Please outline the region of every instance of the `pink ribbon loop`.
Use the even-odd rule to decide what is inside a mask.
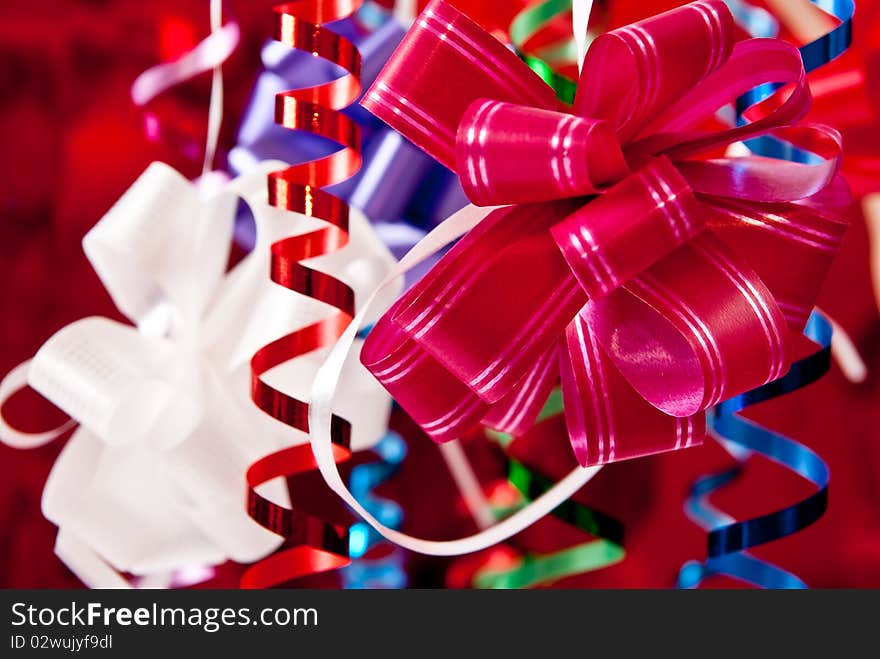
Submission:
[[[700,443],[705,433],[705,416],[701,414],[682,418],[670,416],[659,411],[638,394],[620,373],[596,342],[587,319],[592,315],[591,302],[585,309],[567,328],[560,347],[559,358],[566,426],[575,455],[580,464],[600,464],[686,447]]]
[[[715,70],[729,58],[733,43],[733,18],[722,0],[706,0],[692,3],[681,8],[599,36],[594,41],[586,55],[574,105],[574,112],[581,116],[607,120],[612,123],[621,139],[626,140],[636,133],[643,123]]]
[[[729,57],[723,65],[690,89],[644,126],[628,147],[629,152],[653,155],[663,152],[673,159],[685,157],[754,137],[773,129],[795,123],[805,116],[811,104],[811,96],[799,51],[793,45],[774,39],[751,39],[735,44]],[[747,116],[755,118],[751,123],[724,131],[710,132],[694,132],[693,127],[751,89],[767,83],[789,85],[785,94],[772,96],[749,110]]]
[[[582,288],[591,299],[602,298],[674,250],[702,230],[704,211],[685,180],[667,159],[661,157],[653,161],[612,188],[602,196],[585,205],[552,227],[550,231],[558,247]]]
[[[691,416],[723,400],[783,376],[789,367],[790,339],[784,317],[769,291],[745,261],[707,231],[700,234],[642,273],[626,285],[590,307],[589,326],[610,359],[641,396],[664,413],[676,416]]]
[[[781,377],[789,369],[794,334],[802,329],[846,226],[839,216],[838,171],[841,148],[839,134],[823,126],[791,125],[805,115],[811,99],[797,49],[774,39],[733,43],[732,17],[721,0],[696,2],[598,38],[587,55],[573,109],[558,104],[551,90],[501,44],[442,0],[431,2],[365,98],[365,106],[426,151],[457,171],[468,196],[477,205],[502,205],[466,235],[380,321],[365,342],[361,360],[432,438],[446,442],[479,423],[519,435],[530,427],[551,387],[561,381],[571,444],[581,465],[592,465],[694,445],[705,434],[704,411],[716,403]],[[699,123],[748,89],[770,81],[788,85],[777,97],[754,108],[750,125],[713,132],[696,130]],[[816,154],[818,164],[782,163],[754,157],[718,158],[718,148],[766,133]]]
[[[535,202],[595,194],[611,183],[620,179],[629,172],[615,134],[606,122],[579,117],[572,114],[488,100],[477,100],[468,108],[458,129],[456,145],[456,160],[465,192],[474,204],[484,206]]]
[[[362,105],[447,167],[455,169],[455,136],[464,113],[475,99],[485,98],[547,109],[557,109],[559,105],[552,89],[518,59],[515,54],[452,6],[441,0],[432,2],[423,11],[362,101]]]

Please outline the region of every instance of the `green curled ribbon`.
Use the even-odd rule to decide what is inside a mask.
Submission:
[[[489,589],[520,589],[549,584],[560,579],[601,569],[622,561],[626,555],[623,544],[624,528],[620,521],[604,513],[570,499],[557,506],[551,513],[554,517],[594,537],[594,539],[548,554],[535,554],[527,552],[520,563],[514,567],[500,570],[485,568],[477,572],[473,581],[474,587]],[[552,481],[518,461],[509,458],[508,480],[523,496],[522,506],[540,496],[553,485]],[[563,408],[561,391],[557,388],[552,392],[538,418],[538,423],[560,415]],[[505,449],[514,441],[509,434],[488,430],[486,432]],[[499,516],[505,516],[514,510],[499,511]]]
[[[522,10],[513,20],[509,29],[511,42],[520,58],[551,87],[556,91],[557,97],[563,102],[569,104],[573,103],[577,85],[575,81],[556,72],[554,66],[577,61],[577,49],[573,37],[531,53],[525,53],[525,44],[555,19],[571,11],[572,7],[572,0],[545,0]]]

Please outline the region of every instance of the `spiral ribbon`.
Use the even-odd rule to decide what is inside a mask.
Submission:
[[[465,204],[466,200],[455,176],[356,103],[344,109],[344,114],[357,122],[361,128],[363,166],[356,175],[333,188],[333,193],[360,210],[371,220],[378,235],[396,255],[401,256],[425,235],[426,230]],[[230,167],[239,172],[246,171],[255,164],[270,158],[292,162],[326,152],[325,140],[305,134],[294,135],[274,123],[267,109],[276,93],[291,86],[303,86],[323,72],[302,51],[285,49],[278,42],[268,42],[262,50],[263,69],[258,78],[238,134],[237,144],[229,154]],[[361,86],[370,84],[405,34],[405,27],[370,2],[350,18],[334,25],[334,30],[354,43],[362,57]],[[241,225],[238,238],[246,245],[252,241],[249,226]],[[365,33],[363,25],[375,28]]]
[[[799,48],[805,71],[809,73],[834,60],[848,49],[852,41],[852,22],[856,7],[853,0],[809,0],[816,6],[840,21],[831,31]],[[778,32],[778,23],[768,12],[749,6],[740,0],[727,0],[737,21],[754,37],[774,37]],[[749,148],[754,154],[805,163],[814,162],[815,158],[812,154],[791,144],[777,140],[770,136],[760,136],[746,142]],[[779,84],[767,84],[758,86],[742,95],[736,102],[738,123],[745,124],[747,110],[769,97],[777,90]]]
[[[289,129],[306,131],[337,142],[342,148],[325,157],[294,165],[268,175],[269,203],[276,207],[325,221],[327,226],[311,232],[279,240],[272,245],[270,273],[272,281],[288,289],[330,305],[335,310],[324,319],[290,333],[260,348],[251,359],[251,397],[259,409],[292,428],[308,433],[308,404],[272,387],[262,377],[269,369],[334,343],[352,319],[355,311],[353,290],[338,279],[304,265],[302,261],[339,250],[348,243],[349,208],[345,202],[321,189],[353,176],[361,166],[359,126],[338,111],[354,102],[360,91],[360,54],[350,41],[327,29],[325,24],[345,17],[359,8],[359,0],[304,0],[276,6],[276,40],[330,61],[346,71],[344,76],[317,86],[286,91],[276,97],[276,122]],[[245,588],[271,587],[302,577],[349,565],[346,521],[316,516],[300,508],[306,501],[296,501],[297,508],[286,508],[258,494],[257,486],[280,477],[291,479],[316,468],[309,445],[298,445],[275,452],[252,464],[247,473],[249,514],[261,525],[285,539],[283,549],[247,569],[240,584]],[[344,418],[332,416],[333,457],[338,463],[350,457],[351,426]]]
[[[383,539],[365,522],[356,522],[349,530],[349,555],[353,562],[342,571],[345,589],[364,589],[368,588],[397,589],[404,588],[407,583],[402,549],[394,548],[387,554],[377,558],[367,557],[367,553]],[[398,529],[404,516],[401,508],[396,502],[377,496],[374,490],[396,473],[406,455],[406,445],[402,437],[394,432],[390,431],[373,449],[379,459],[353,468],[350,477],[350,490],[367,510],[388,527]]]
[[[781,396],[811,384],[827,372],[830,366],[831,324],[822,316],[814,311],[805,330],[805,336],[820,345],[821,350],[795,363],[784,378],[725,402],[714,409],[709,419],[710,427],[738,459],[736,466],[718,473],[700,478],[694,485],[685,506],[686,513],[690,519],[708,531],[708,560],[704,563],[690,562],[683,566],[678,579],[679,588],[694,588],[711,575],[728,575],[763,588],[806,588],[805,584],[795,576],[773,565],[749,555],[745,550],[791,535],[817,521],[826,510],[829,475],[828,467],[818,455],[807,447],[741,417],[737,414],[750,406]],[[739,476],[746,458],[753,453],[757,453],[794,472],[818,488],[812,495],[785,508],[745,521],[734,521],[707,502],[710,495]]]
[[[558,98],[565,103],[573,103],[577,85],[574,81],[558,72],[558,65],[574,61],[578,55],[574,37],[556,44],[548,52],[546,48],[536,52],[526,52],[526,44],[531,38],[540,33],[554,20],[572,11],[572,0],[544,0],[525,7],[512,21],[509,31],[511,43],[522,60],[549,85],[555,90]]]
[[[679,573],[678,584],[679,588],[694,588],[711,575],[726,575],[763,588],[807,588],[806,584],[793,574],[749,554],[744,550],[793,534],[815,522],[827,509],[828,467],[818,455],[803,445],[742,418],[738,413],[749,406],[778,397],[809,385],[827,372],[830,366],[832,328],[828,320],[814,311],[805,329],[805,335],[820,346],[819,351],[795,363],[785,378],[724,402],[713,410],[708,419],[709,428],[737,460],[736,465],[721,472],[704,476],[696,481],[685,504],[685,512],[689,518],[708,532],[708,559],[703,563],[692,561],[685,564]],[[737,522],[710,504],[709,496],[742,475],[745,460],[753,453],[757,453],[794,472],[818,488],[807,498],[783,509],[749,520]],[[850,46],[854,5],[850,0],[812,0],[814,4],[835,16],[841,21],[832,31],[800,48],[805,70],[811,71],[829,62],[844,52]],[[767,12],[736,2],[729,2],[738,21],[753,35],[766,37],[775,35],[779,26]],[[758,155],[808,162],[809,154],[765,135],[748,142],[749,149]],[[773,95],[777,86],[764,85],[750,91],[738,100],[737,105],[740,124],[744,110]]]

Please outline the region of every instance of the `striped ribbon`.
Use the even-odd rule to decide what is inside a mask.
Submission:
[[[679,588],[696,588],[709,576],[724,575],[764,588],[807,588],[806,584],[790,572],[751,555],[745,550],[791,535],[817,521],[826,510],[829,470],[824,461],[808,447],[745,419],[738,414],[749,406],[778,397],[804,387],[818,379],[830,368],[832,328],[828,320],[814,311],[805,330],[805,335],[820,346],[819,351],[793,365],[789,373],[780,380],[725,402],[715,408],[709,418],[709,427],[719,441],[736,459],[736,464],[729,469],[702,477],[695,482],[685,505],[686,515],[708,533],[707,561],[690,561],[681,568],[678,578]],[[817,487],[812,495],[785,508],[746,521],[736,521],[712,505],[708,497],[741,476],[748,457],[753,454],[761,455],[792,471]],[[854,7],[852,0],[810,0],[813,4],[841,21],[833,30],[799,48],[806,71],[810,72],[828,63],[843,53],[851,44]],[[726,0],[737,20],[753,37],[772,37],[778,33],[778,23],[769,13],[736,0]],[[770,137],[760,137],[747,142],[750,150],[757,155],[808,163],[813,156]],[[737,121],[741,125],[747,122],[745,115],[748,109],[772,95],[778,87],[773,85],[762,85],[741,97],[737,103]]]

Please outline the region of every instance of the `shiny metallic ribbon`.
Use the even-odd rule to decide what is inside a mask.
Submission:
[[[363,212],[373,222],[379,236],[398,257],[404,254],[432,227],[468,202],[455,175],[414,146],[358,105],[352,105],[342,110],[343,114],[357,123],[361,130],[363,167],[350,178],[333,186],[331,192]],[[263,71],[259,75],[239,130],[236,145],[229,154],[230,165],[235,172],[247,171],[253,164],[266,159],[278,159],[293,162],[322,156],[332,151],[325,140],[305,134],[294,134],[275,124],[270,109],[274,95],[290,87],[311,84],[321,76],[325,78],[333,73],[332,63],[315,61],[305,52],[290,49],[277,42],[268,42],[262,50]],[[361,82],[370,85],[405,33],[404,26],[370,2],[356,12],[359,22],[371,28],[369,32],[355,26],[352,17],[337,22],[333,29],[353,42],[362,56]],[[249,225],[241,224],[238,236],[241,244],[248,245],[253,242]]]
[[[678,586],[684,588],[694,588],[710,575],[727,575],[763,588],[806,588],[805,584],[798,578],[782,569],[748,554],[746,550],[784,537],[805,528],[819,519],[826,509],[829,474],[828,466],[816,453],[803,445],[741,417],[738,413],[750,406],[781,396],[806,386],[822,377],[830,367],[831,326],[820,314],[813,313],[804,334],[820,346],[820,350],[795,363],[784,378],[725,402],[717,407],[710,416],[710,427],[738,460],[736,466],[716,474],[702,477],[694,485],[685,507],[688,517],[708,532],[708,558],[704,563],[689,562],[679,571]],[[710,495],[737,477],[741,473],[745,460],[753,453],[759,454],[794,472],[818,488],[812,495],[786,508],[744,521],[736,521],[707,502]]]
[[[352,563],[341,571],[345,589],[398,589],[406,587],[405,557],[402,550],[394,548],[380,557],[367,557],[368,552],[379,544],[382,538],[365,522],[356,522],[349,530],[349,553]],[[406,444],[401,436],[392,431],[387,434],[372,450],[379,457],[377,461],[359,465],[353,468],[350,477],[350,488],[355,497],[384,524],[392,528],[399,528],[403,520],[402,508],[393,501],[377,496],[374,490],[396,473],[406,455]]]
[[[678,587],[695,588],[712,575],[726,575],[763,588],[807,588],[802,580],[781,568],[748,554],[745,550],[792,534],[812,524],[826,511],[829,474],[827,466],[818,455],[805,446],[742,418],[737,413],[748,407],[806,386],[825,374],[830,366],[832,327],[826,319],[814,311],[805,330],[805,335],[820,346],[819,351],[795,363],[783,379],[739,396],[718,406],[709,417],[709,427],[737,460],[737,465],[721,472],[701,477],[693,486],[684,508],[688,517],[708,532],[708,559],[704,562],[691,561],[683,566],[678,577]],[[816,486],[817,491],[809,497],[783,509],[747,521],[737,522],[708,502],[710,495],[739,476],[746,460],[753,453],[757,453],[793,471]],[[849,47],[854,6],[850,0],[825,2],[818,0],[815,4],[840,19],[841,23],[830,32],[800,49],[806,71],[811,71],[833,60]],[[757,36],[774,35],[778,27],[771,14],[733,1],[734,13],[748,31]],[[804,161],[804,154],[767,137],[749,141],[748,147],[758,154]],[[774,86],[762,86],[749,92],[737,105],[742,110],[763,100],[775,91]]]
[[[333,344],[350,322],[355,312],[354,290],[339,279],[307,265],[303,261],[340,250],[349,242],[349,206],[321,188],[350,178],[361,166],[359,127],[339,111],[359,97],[360,54],[352,43],[324,26],[355,11],[361,2],[305,0],[276,6],[276,40],[326,59],[348,72],[343,76],[319,85],[282,92],[275,97],[276,121],[287,129],[308,131],[334,141],[342,148],[323,157],[275,171],[268,175],[269,203],[278,208],[322,220],[322,226],[308,233],[287,237],[272,244],[270,274],[274,282],[290,290],[328,305],[334,310],[321,319],[292,332],[257,350],[251,361],[251,395],[255,405],[275,419],[300,432],[309,432],[307,403],[272,386],[266,376],[267,372],[289,361]],[[308,497],[292,497],[292,507],[283,506],[259,493],[258,486],[278,478],[287,478],[292,490],[294,478],[316,467],[308,446],[296,445],[268,455],[254,463],[248,471],[248,513],[261,525],[285,539],[284,549],[250,567],[240,580],[243,588],[267,587],[348,565],[347,516],[341,513],[331,518],[323,504],[318,515],[308,509],[318,503],[319,493],[311,492]],[[342,416],[333,415],[334,460],[342,461],[350,457],[351,425]]]
[[[514,19],[509,30],[511,43],[525,63],[549,85],[555,90],[558,98],[562,101],[569,104],[573,102],[577,86],[576,82],[558,72],[558,64],[577,61],[577,46],[574,38],[554,45],[550,51],[546,49],[536,52],[526,52],[526,44],[532,37],[541,32],[550,21],[572,11],[572,0],[545,0],[525,7]]]
[[[800,56],[792,46],[771,39],[733,43],[731,14],[720,1],[698,2],[597,38],[588,52],[574,108],[568,108],[516,57],[451,6],[439,0],[429,5],[366,96],[363,105],[435,157],[457,170],[467,193],[478,205],[515,204],[494,211],[463,239],[381,319],[365,343],[361,360],[436,441],[448,440],[478,423],[518,435],[529,427],[561,372],[569,435],[581,465],[599,464],[692,445],[702,439],[704,409],[783,375],[788,369],[791,335],[802,328],[846,225],[829,209],[794,201],[813,197],[835,178],[840,154],[839,136],[829,127],[796,124],[810,104]],[[749,89],[770,80],[792,83],[795,91],[775,108],[757,108],[762,116],[746,126],[718,132],[697,130],[699,122]],[[768,133],[814,151],[821,161],[818,165],[711,156],[721,146]],[[456,76],[455,95],[439,94],[448,76]],[[783,269],[773,256],[782,249],[794,259]]]
[[[809,0],[815,5],[840,21],[838,25],[826,34],[804,45],[799,48],[805,71],[809,73],[834,60],[848,49],[852,40],[852,22],[855,11],[855,4],[853,0]],[[778,32],[778,24],[770,13],[757,9],[737,0],[728,0],[728,4],[734,9],[734,14],[740,24],[754,37],[775,37]],[[749,149],[754,153],[764,156],[808,163],[814,161],[814,156],[809,152],[792,145],[763,135],[747,142]],[[758,86],[742,95],[737,101],[737,117],[741,124],[746,122],[744,115],[748,109],[772,95],[779,85],[767,84]]]
[[[504,567],[498,567],[491,553],[484,564],[476,569],[472,581],[473,587],[497,589],[526,588],[548,585],[564,578],[601,569],[617,563],[624,559],[624,527],[620,521],[578,501],[576,495],[552,511],[552,516],[592,537],[589,541],[576,543],[552,552],[537,552],[530,549],[527,541],[519,538],[509,543],[518,556],[504,561]],[[573,460],[565,449],[562,397],[558,389],[553,392],[539,415],[536,425],[523,436],[514,439],[503,433],[490,433],[502,446],[509,459],[509,481],[527,503],[549,490],[553,480],[572,467]]]

